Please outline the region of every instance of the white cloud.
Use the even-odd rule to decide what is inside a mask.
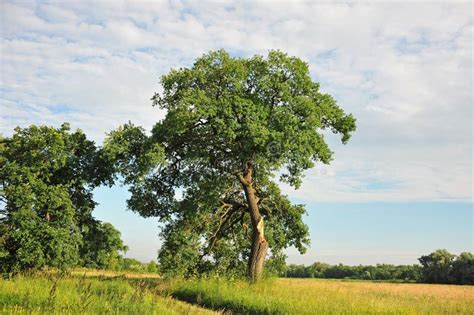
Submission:
[[[422,3],[346,4],[246,2],[242,3],[180,2],[141,3],[123,2],[80,2],[51,4],[11,3],[3,1],[1,5],[0,98],[0,132],[8,135],[16,125],[25,126],[32,123],[59,124],[64,120],[71,121],[73,127],[80,127],[100,142],[104,133],[129,120],[149,128],[165,114],[151,107],[150,98],[157,89],[159,77],[172,67],[187,66],[198,56],[212,49],[225,48],[237,54],[246,56],[277,48],[307,60],[314,78],[322,83],[322,89],[334,95],[342,107],[358,118],[358,130],[347,146],[340,146],[334,137],[328,137],[335,151],[335,160],[331,166],[324,167],[326,174],[322,175],[318,169],[309,172],[300,191],[285,190],[293,196],[310,201],[431,200],[472,200],[472,24],[471,3]]]

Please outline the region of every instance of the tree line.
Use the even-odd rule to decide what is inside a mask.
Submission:
[[[147,263],[142,262],[136,259],[130,258],[122,258],[116,268],[111,269],[113,270],[120,271],[127,271],[141,273],[147,272],[148,273],[158,273],[159,271],[159,265],[153,260]]]
[[[418,259],[421,264],[405,265],[379,264],[375,265],[365,265],[351,266],[340,264],[334,265],[318,262],[308,266],[302,265],[288,265],[283,272],[280,272],[280,276],[295,278],[311,278],[344,279],[379,280],[394,281],[401,281],[431,283],[448,284],[474,284],[474,255],[468,252],[464,252],[457,256],[452,254],[445,250],[437,250],[431,254],[422,256]]]
[[[374,280],[390,280],[415,281],[419,279],[421,271],[421,267],[418,265],[392,265],[388,264],[366,265],[351,266],[341,264],[333,265],[317,262],[309,266],[299,265],[288,265],[285,271],[284,276],[291,278],[314,278],[337,279],[351,279]]]

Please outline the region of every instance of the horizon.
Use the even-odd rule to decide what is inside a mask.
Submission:
[[[306,207],[310,220],[304,220],[309,226],[312,243],[306,254],[301,255],[293,247],[287,250],[287,264],[300,264],[309,265],[315,262],[329,263],[333,265],[341,263],[345,265],[369,265],[382,264],[407,265],[418,264],[418,258],[439,249],[445,249],[454,254],[458,255],[462,252],[472,252],[472,218],[472,203],[455,203],[420,202],[416,203],[383,203],[347,204],[327,203],[313,204]],[[157,219],[153,218],[143,218],[129,210],[126,210],[126,199],[129,194],[125,187],[117,186],[111,188],[101,187],[94,192],[95,199],[99,204],[94,211],[95,218],[110,222],[120,230],[123,238],[128,246],[127,239],[132,245],[124,257],[133,258],[145,263],[156,259],[160,243],[158,235],[159,230]],[[378,214],[382,219],[382,227],[364,235],[363,231],[370,223],[363,224],[369,214]],[[420,207],[421,212],[414,216],[414,221],[409,224],[405,224],[405,234],[402,238],[397,232],[406,217],[402,212],[411,211],[416,207]],[[446,219],[450,221],[448,226],[457,226],[456,232],[446,237],[437,232],[446,224]],[[343,246],[345,242],[349,243],[351,239],[347,227],[354,227],[361,235],[352,242],[351,250]],[[378,236],[381,231],[393,230],[381,240],[392,242],[389,250],[384,243],[378,245]],[[352,219],[359,219],[354,226],[353,221],[344,221],[339,227],[335,224],[341,214],[345,214]],[[457,216],[446,218],[446,214],[454,204],[457,208]],[[426,214],[433,214],[434,218],[429,221],[423,220]],[[411,250],[405,245],[408,240],[412,241]],[[320,247],[314,243],[313,238],[324,245]],[[334,223],[324,228],[324,224],[329,221]],[[310,211],[319,207],[323,208],[318,212]],[[398,240],[401,244],[398,248],[394,245]],[[424,233],[420,235],[417,229],[422,229]],[[375,210],[377,209],[385,210],[385,213]],[[299,200],[292,199],[297,204]],[[426,234],[431,237],[425,239]],[[145,246],[141,245],[146,240]]]

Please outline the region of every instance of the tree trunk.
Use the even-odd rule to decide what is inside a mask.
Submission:
[[[264,263],[268,248],[268,242],[265,240],[263,232],[263,218],[261,218],[257,228],[253,227],[253,234],[251,251],[249,259],[248,268],[248,277],[253,281],[257,281],[260,279],[263,269]]]
[[[260,279],[263,269],[264,263],[268,248],[268,243],[264,236],[264,222],[259,210],[258,204],[259,198],[256,194],[255,190],[252,185],[252,173],[253,167],[252,162],[248,161],[243,176],[238,176],[243,187],[245,193],[251,219],[252,227],[252,239],[251,250],[248,265],[248,277],[253,281],[257,281]]]

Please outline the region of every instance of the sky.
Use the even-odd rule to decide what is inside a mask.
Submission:
[[[0,4],[1,32],[0,61],[0,134],[11,135],[14,127],[41,124],[56,126],[67,120],[73,128],[80,128],[100,145],[107,132],[128,121],[144,126],[148,130],[167,113],[151,106],[150,98],[160,90],[159,78],[173,68],[191,66],[195,58],[209,51],[224,48],[235,56],[265,55],[270,49],[279,49],[308,62],[312,78],[321,84],[321,90],[334,96],[340,106],[357,118],[357,131],[347,145],[340,144],[339,137],[328,135],[327,140],[335,154],[331,165],[319,165],[307,172],[301,188],[296,190],[283,185],[283,190],[293,202],[305,204],[308,212],[305,221],[310,229],[312,244],[305,255],[300,255],[293,249],[288,249],[289,262],[308,264],[317,261],[351,264],[394,263],[407,264],[416,263],[416,258],[439,248],[445,248],[457,254],[463,251],[473,251],[473,55],[473,2],[347,2],[259,1],[219,2],[197,1],[129,2],[113,1],[37,2],[31,1],[11,2],[2,0]],[[127,188],[118,186],[112,188],[98,187],[94,196],[100,204],[94,213],[99,219],[115,224],[130,248],[127,256],[145,261],[154,260],[160,245],[157,219],[145,219],[126,209]]]

